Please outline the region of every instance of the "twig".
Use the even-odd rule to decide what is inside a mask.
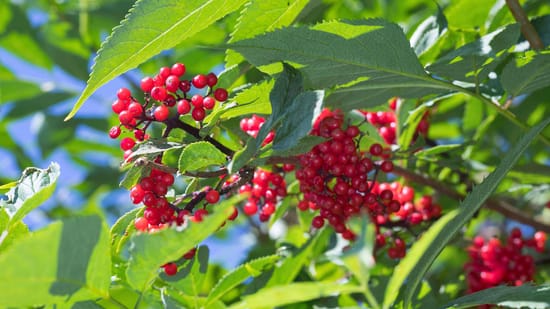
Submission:
[[[533,26],[530,22],[525,12],[517,0],[506,0],[506,3],[510,11],[516,20],[520,25],[522,33],[529,43],[531,48],[538,51],[544,49],[544,45],[540,37]]]

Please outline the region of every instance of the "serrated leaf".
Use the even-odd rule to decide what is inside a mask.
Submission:
[[[274,0],[268,1],[256,0],[248,3],[240,14],[238,22],[235,27],[235,31],[231,35],[229,42],[233,42],[247,38],[251,38],[256,35],[282,27],[290,25],[296,18],[308,2],[307,0],[295,0],[291,1],[285,0]],[[229,65],[239,63],[243,60],[241,56],[228,50],[226,61]]]
[[[207,215],[201,223],[192,223],[183,230],[178,230],[178,228],[167,228],[151,234],[142,234],[134,235],[131,239],[130,254],[131,255],[126,273],[129,285],[142,292],[151,287],[150,284],[158,274],[160,266],[171,261],[178,260],[184,254],[215,232],[233,211],[232,207],[244,198],[244,196],[235,196],[216,205],[214,214]]]
[[[268,79],[270,80],[265,80],[253,85],[237,94],[232,101],[236,102],[238,105],[225,111],[221,117],[223,119],[228,119],[249,114],[271,114],[271,107],[269,99],[269,95],[275,83],[275,79]]]
[[[209,304],[213,303],[251,276],[255,277],[267,270],[273,267],[275,263],[281,258],[277,255],[271,255],[252,260],[235,268],[221,278],[210,292],[204,306],[208,308]]]
[[[525,285],[514,287],[504,286],[500,286],[487,289],[455,299],[444,306],[444,308],[453,308],[457,309],[462,308],[467,308],[487,304],[493,304],[499,307],[518,308],[525,308],[542,309],[550,307],[550,286],[546,285],[540,286],[534,286],[526,284]]]
[[[506,155],[496,169],[479,185],[470,192],[457,210],[452,211],[442,217],[417,241],[413,245],[405,257],[396,267],[387,287],[384,298],[384,307],[390,307],[395,301],[401,290],[405,308],[409,307],[414,294],[427,270],[446,245],[452,238],[478,210],[484,202],[496,189],[502,180],[512,168],[532,141],[550,122],[550,118],[534,127],[514,145]],[[402,288],[406,279],[407,284]]]
[[[164,139],[150,139],[137,145],[136,149],[134,150],[129,158],[133,158],[145,155],[154,155],[162,153],[166,151],[174,149],[178,149],[186,146],[180,143],[167,141]]]
[[[513,24],[503,28],[499,29],[482,37],[474,42],[464,45],[442,57],[432,64],[427,67],[428,71],[438,76],[447,78],[451,80],[457,80],[465,82],[473,83],[477,85],[484,81],[488,76],[490,72],[494,71],[499,64],[505,59],[506,53],[502,53],[516,44],[520,35],[520,29],[518,24]]]
[[[532,92],[550,86],[550,53],[542,53],[530,56],[524,55],[525,59],[516,59],[510,62],[504,67],[500,80],[505,90],[513,97],[523,94]]]
[[[436,44],[436,43],[440,38],[447,30],[447,21],[445,16],[442,10],[438,4],[438,12],[435,16],[431,16],[425,19],[422,23],[418,25],[416,29],[412,35],[410,41],[414,49],[416,54],[419,56]]]
[[[39,305],[74,303],[83,300],[91,300],[101,298],[108,298],[108,290],[110,283],[110,261],[108,233],[106,225],[96,216],[75,217],[54,223],[42,230],[35,232],[32,237],[27,237],[15,243],[0,255],[0,307],[27,307]]]
[[[133,165],[126,173],[120,183],[119,186],[125,188],[129,190],[135,185],[139,182],[142,177],[142,175],[149,175],[151,168],[149,165],[139,166]]]
[[[242,301],[229,307],[231,309],[271,308],[307,301],[329,296],[354,293],[361,293],[364,289],[359,286],[349,284],[345,284],[318,282],[300,282],[290,284],[262,289],[254,294],[244,296]]]
[[[277,133],[273,142],[273,150],[278,151],[282,151],[289,150],[296,147],[301,139],[307,136],[311,130],[313,124],[321,112],[323,103],[324,91],[309,91],[301,93],[295,97],[291,105],[285,110],[285,114],[281,117],[283,118],[281,126],[277,128]]]
[[[117,76],[135,67],[164,50],[175,46],[184,40],[193,36],[228,14],[238,9],[247,0],[209,0],[205,1],[199,0],[186,1],[172,0],[161,0],[157,1],[137,1],[129,12],[126,18],[103,43],[96,59],[86,87],[71,111],[67,116],[66,120],[72,118],[87,98],[91,95],[100,87]]]
[[[179,158],[178,168],[181,173],[203,169],[209,166],[218,165],[222,165],[226,163],[226,155],[209,142],[202,141],[189,144],[183,150]]]
[[[344,109],[361,108],[368,104],[379,104],[394,96],[417,98],[427,94],[446,92],[449,86],[428,76],[422,67],[400,27],[395,24],[379,19],[370,19],[350,22],[334,21],[326,22],[310,27],[305,26],[279,29],[253,38],[232,43],[231,47],[244,55],[247,60],[257,66],[283,61],[296,64],[305,75],[307,88],[324,89],[336,86],[341,86],[329,95],[327,99],[330,105]]]
[[[8,226],[22,219],[28,213],[42,204],[53,194],[57,180],[60,174],[60,169],[57,163],[52,162],[47,169],[40,169],[32,167],[24,170],[21,177],[17,182],[16,186],[6,193],[7,200],[0,200],[0,206],[6,211],[10,218],[10,222]]]

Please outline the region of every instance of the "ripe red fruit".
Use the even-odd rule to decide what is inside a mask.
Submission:
[[[197,107],[193,109],[192,114],[192,118],[197,121],[201,121],[205,118],[206,114],[205,110],[201,107]]]
[[[179,88],[179,84],[180,82],[178,76],[174,75],[169,75],[171,76],[168,76],[165,82],[166,90],[172,92],[176,92]]]
[[[228,93],[226,89],[222,88],[217,88],[214,92],[214,97],[217,101],[222,102],[226,101],[228,97]]]
[[[177,272],[178,268],[176,263],[171,262],[164,265],[163,266],[164,271],[166,275],[171,276],[175,275]]]
[[[167,119],[169,115],[169,111],[168,107],[163,104],[154,109],[154,116],[157,121],[164,121]]]
[[[324,220],[321,216],[315,216],[312,221],[312,225],[313,227],[318,229],[322,227],[323,227],[325,221]]]
[[[127,109],[129,104],[127,100],[123,100],[119,99],[113,102],[111,106],[114,113],[118,114],[123,111]]]
[[[213,204],[218,202],[220,197],[220,195],[218,191],[214,190],[211,190],[207,192],[205,198],[208,203]]]
[[[372,144],[369,149],[370,154],[374,156],[380,156],[382,154],[383,150],[383,148],[381,144],[375,143],[376,144]]]
[[[119,137],[118,136],[121,134],[121,130],[119,126],[113,126],[110,130],[109,132],[109,136],[114,139]]]
[[[189,101],[185,99],[182,99],[177,102],[177,110],[178,114],[183,115],[188,113],[191,109],[191,107]]]
[[[137,230],[142,232],[147,230],[149,223],[147,219],[143,217],[139,217],[134,221],[134,225]]]
[[[233,207],[233,211],[231,215],[227,218],[232,221],[233,221],[237,218],[238,214],[239,213],[237,208],[235,207]]]
[[[158,101],[162,101],[166,99],[167,95],[167,92],[165,87],[159,86],[155,86],[157,87],[153,87],[151,91],[151,97],[156,100]]]
[[[199,89],[200,89],[204,88],[207,84],[207,78],[206,76],[202,74],[199,74],[194,77],[193,76],[192,82],[193,86]]]
[[[147,93],[151,92],[154,86],[154,82],[153,78],[149,77],[145,77],[141,80],[140,85],[141,90]]]
[[[179,88],[182,92],[186,93],[190,91],[191,85],[190,81],[186,80],[184,80],[180,82]]]
[[[216,84],[218,80],[217,76],[213,73],[212,72],[207,75],[206,76],[207,85],[210,87],[212,87]]]
[[[137,102],[132,102],[128,107],[128,112],[131,116],[135,118],[141,116],[143,112],[143,108],[141,104]]]
[[[197,95],[193,95],[191,99],[191,104],[195,107],[203,107],[203,99],[204,99],[202,95],[196,94]]]
[[[129,137],[126,137],[121,140],[120,145],[121,149],[127,151],[125,150],[129,150],[133,148],[135,144],[135,140]]]
[[[171,73],[171,69],[168,67],[161,67],[159,71],[159,73],[158,75],[164,79],[166,79]]]
[[[172,75],[181,76],[185,74],[186,68],[184,64],[180,63],[175,63],[171,68],[171,73]]]
[[[117,96],[119,100],[130,100],[131,96],[131,93],[129,89],[125,88],[120,88],[117,93]]]
[[[384,161],[381,165],[380,167],[383,172],[388,173],[392,171],[393,171],[393,163],[390,161]]]
[[[215,105],[216,102],[215,101],[212,97],[205,97],[203,100],[203,107],[206,109],[213,109]]]

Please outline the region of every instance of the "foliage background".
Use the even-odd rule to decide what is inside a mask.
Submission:
[[[212,71],[221,72],[225,60],[236,61],[237,56],[223,48],[238,21],[238,10],[191,37],[110,82],[93,95],[74,118],[68,122],[63,121],[84,88],[93,59],[102,42],[119,23],[132,5],[133,1],[39,1],[0,1],[0,135],[0,160],[3,164],[0,174],[0,184],[8,183],[17,179],[24,168],[30,166],[46,168],[51,161],[60,162],[62,171],[54,197],[24,218],[30,229],[39,228],[54,219],[68,217],[74,214],[99,213],[105,216],[110,224],[132,207],[126,191],[118,188],[121,174],[118,168],[121,155],[117,142],[109,139],[105,131],[118,121],[109,108],[117,89],[122,86],[135,87],[142,75],[152,75],[163,65],[178,62],[187,63],[191,74]],[[458,96],[439,105],[432,119],[430,138],[441,144],[467,143],[458,151],[467,151],[469,167],[478,178],[495,167],[523,131],[511,128],[507,119],[499,117],[479,137],[478,125],[493,114],[491,110],[463,96]],[[343,19],[383,18],[399,24],[409,39],[420,22],[439,11],[432,0],[395,1],[315,0],[311,1],[290,1],[304,8],[295,20],[294,24],[314,24],[324,20]],[[503,1],[463,1],[439,1],[448,23],[444,42],[420,56],[423,64],[428,64],[461,46],[514,21]],[[248,257],[276,252],[277,241],[298,244],[302,241],[297,232],[280,223],[269,231],[265,227],[251,225],[243,218],[234,228],[207,242],[214,261],[233,266]],[[498,194],[513,192],[518,198],[518,207],[543,219],[549,216],[543,205],[550,199],[550,157],[543,142],[530,147],[518,165],[498,189]],[[461,267],[467,255],[457,247],[448,247],[432,268],[432,280],[444,285],[456,296],[461,287],[460,277]],[[531,126],[550,116],[549,87],[544,87],[511,104],[513,112],[523,122]],[[521,1],[529,17],[550,14],[550,5],[544,0]],[[483,211],[477,219],[482,225],[492,221],[509,230],[516,223]],[[444,166],[455,166],[461,162],[443,160],[433,167],[441,180],[449,175]],[[262,71],[250,70],[240,82],[257,82],[264,77]],[[441,196],[440,203],[449,209],[456,207],[456,202]],[[539,29],[548,29],[550,21],[547,17],[538,21]],[[550,30],[541,33],[546,46],[550,43]],[[541,281],[548,281],[547,269],[541,268]],[[247,252],[258,239],[263,241],[251,252]],[[458,271],[448,272],[448,264]]]

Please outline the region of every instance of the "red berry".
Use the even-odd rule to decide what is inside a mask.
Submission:
[[[207,192],[205,198],[208,203],[213,204],[217,203],[219,201],[220,195],[218,191],[214,190],[211,190]]]
[[[177,273],[178,267],[176,263],[171,262],[164,265],[163,266],[164,271],[166,275],[171,276],[175,275]]]
[[[207,84],[209,87],[213,87],[217,83],[218,79],[216,75],[213,73],[209,73],[206,77]]]
[[[132,102],[128,107],[128,112],[132,117],[136,118],[142,115],[143,111],[143,108],[141,104],[137,102]]]
[[[190,91],[191,85],[191,84],[188,80],[184,80],[180,82],[179,88],[182,92],[186,93]]]
[[[154,82],[153,78],[149,77],[146,77],[142,79],[140,83],[141,90],[147,93],[151,92],[154,86]]]
[[[215,105],[216,102],[215,101],[212,97],[205,97],[203,101],[203,107],[206,109],[213,109]]]
[[[237,218],[238,214],[239,213],[237,208],[235,207],[233,207],[233,211],[231,215],[227,218],[232,221],[233,221]]]
[[[147,230],[149,223],[144,217],[140,217],[135,219],[134,224],[135,228],[139,231],[143,231],[142,232]]]
[[[323,227],[324,223],[324,219],[320,216],[315,216],[312,221],[312,226],[315,228],[319,229],[319,228]]]
[[[226,101],[228,97],[228,93],[226,89],[222,88],[217,88],[214,92],[214,96],[217,101],[222,102]]]
[[[183,258],[186,259],[191,259],[195,256],[196,252],[196,248],[193,248],[183,255]]]
[[[169,111],[168,107],[163,104],[154,109],[154,116],[157,121],[164,121],[167,119],[169,115]]]
[[[384,161],[381,165],[380,167],[383,172],[388,173],[392,171],[393,171],[393,163],[390,161]]]
[[[167,92],[165,87],[159,86],[155,86],[151,91],[151,97],[156,100],[158,101],[162,101],[166,99],[167,95]]]
[[[117,96],[119,100],[130,100],[131,96],[131,93],[129,89],[125,88],[120,88],[117,93]]]
[[[184,64],[180,63],[175,63],[171,68],[171,74],[174,75],[179,76],[177,77],[184,75],[186,71],[186,68]]]
[[[382,154],[383,150],[383,148],[381,144],[375,143],[376,144],[372,144],[369,149],[370,154],[374,156],[380,156]]]
[[[163,78],[164,79],[166,79],[169,75],[170,77],[171,71],[172,70],[168,67],[161,67],[159,71],[159,76]]]
[[[193,95],[191,99],[191,104],[195,107],[199,107],[197,108],[203,107],[203,96],[196,94],[197,95]]]
[[[200,74],[193,77],[192,82],[193,86],[199,89],[200,89],[204,88],[207,84],[207,77],[204,75]]]
[[[257,211],[258,210],[257,205],[255,202],[249,200],[249,201],[246,202],[243,207],[243,210],[246,215],[250,216],[254,215]]]
[[[118,114],[127,109],[129,103],[125,100],[118,99],[113,102],[111,106],[114,113]]]
[[[120,112],[119,116],[119,120],[121,124],[125,125],[129,125],[133,122],[131,121],[135,118],[126,110],[124,110]]]
[[[183,115],[188,113],[191,109],[191,107],[189,101],[185,99],[182,99],[177,102],[177,108],[178,114]]]
[[[165,82],[166,90],[170,92],[176,92],[179,88],[180,81],[179,80],[178,76],[174,75],[171,75],[167,77]]]
[[[134,139],[133,139],[129,137],[126,137],[121,140],[120,145],[121,149],[126,151],[131,149],[134,147],[135,143]]]
[[[145,195],[145,191],[143,189],[140,184],[136,184],[136,185],[132,187],[130,191],[130,195],[131,199],[134,204],[138,204],[141,203]]]
[[[192,114],[192,118],[197,121],[201,121],[205,118],[206,114],[204,109],[201,107],[197,107],[193,109]]]
[[[121,130],[119,126],[114,126],[110,129],[109,134],[109,136],[114,139],[119,137],[120,133],[121,135]]]

